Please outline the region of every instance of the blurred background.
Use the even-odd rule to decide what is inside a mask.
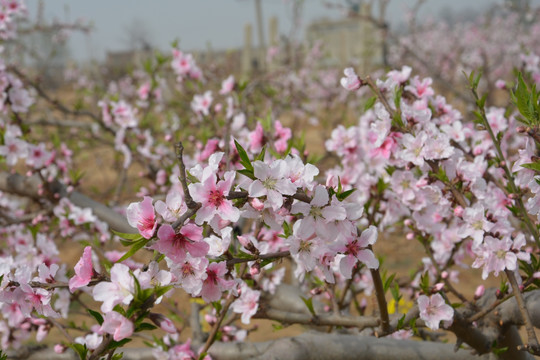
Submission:
[[[484,14],[488,16],[511,9],[530,21],[533,16],[532,9],[539,4],[540,0],[456,0],[452,1],[428,0],[372,1],[352,0],[220,0],[182,1],[168,0],[153,2],[138,0],[121,0],[115,1],[97,0],[89,2],[27,0],[29,16],[39,24],[70,23],[74,25],[73,31],[64,28],[51,36],[42,33],[28,39],[29,47],[35,49],[33,58],[19,59],[23,63],[35,65],[50,79],[56,78],[66,67],[76,63],[80,66],[102,65],[107,67],[111,75],[117,77],[128,71],[129,64],[143,60],[157,50],[168,54],[175,39],[183,51],[193,52],[198,62],[229,62],[233,73],[250,73],[281,64],[296,65],[307,51],[317,45],[324,54],[320,66],[337,66],[354,65],[364,72],[376,67],[390,65],[388,47],[397,41],[396,37],[413,33],[418,26],[442,22],[450,26],[475,19]]]

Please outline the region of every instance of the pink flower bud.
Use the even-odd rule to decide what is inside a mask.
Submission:
[[[495,87],[499,89],[505,89],[506,87],[506,82],[503,80],[501,79],[497,79],[495,83]]]
[[[258,211],[262,211],[264,208],[264,202],[261,201],[257,198],[253,198],[250,202],[251,206],[256,210]]]
[[[464,212],[464,209],[460,206],[456,206],[456,208],[454,210],[454,215],[458,217],[462,217]]]
[[[56,344],[54,347],[54,352],[58,354],[61,354],[65,352],[67,348],[67,347],[62,344]]]
[[[251,242],[247,237],[239,235],[237,238],[241,245],[245,247],[247,249]]]
[[[412,221],[409,219],[405,219],[404,221],[404,225],[408,227],[410,227],[412,225]]]
[[[217,113],[221,111],[222,109],[222,104],[220,103],[216,104],[214,107],[214,111]]]
[[[259,274],[260,272],[260,265],[258,263],[254,263],[256,264],[250,268],[250,272],[251,276],[254,276]]]
[[[173,135],[167,134],[164,136],[164,140],[167,142],[171,141],[173,137],[171,136]]]
[[[447,271],[443,271],[441,274],[441,278],[443,279],[447,279],[449,275]]]
[[[414,239],[414,233],[410,232],[406,234],[406,238],[407,240],[411,240]]]
[[[437,292],[441,291],[444,287],[444,283],[439,283],[435,284],[433,288],[433,292]]]
[[[475,300],[476,300],[483,296],[485,289],[484,285],[479,285],[475,291],[474,296]]]
[[[149,317],[152,322],[158,326],[163,330],[171,334],[173,334],[177,333],[177,330],[173,322],[168,318],[160,314],[155,313],[151,313]]]

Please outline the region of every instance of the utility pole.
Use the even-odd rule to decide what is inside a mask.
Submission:
[[[263,20],[262,11],[261,0],[255,0],[256,19],[257,23],[258,40],[259,46],[259,67],[261,70],[265,70],[266,50],[266,45],[265,45]]]

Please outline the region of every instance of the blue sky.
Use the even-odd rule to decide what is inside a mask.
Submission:
[[[215,49],[223,49],[237,47],[242,44],[243,28],[246,23],[255,21],[255,8],[253,0],[90,0],[46,0],[45,5],[45,19],[71,19],[84,18],[94,24],[94,31],[88,36],[74,35],[70,41],[71,56],[76,59],[102,59],[107,50],[128,50],[129,29],[138,28],[157,48],[164,49],[176,38],[180,39],[180,45],[184,50],[203,49],[210,45]],[[491,4],[500,4],[504,0],[428,0],[421,10],[420,17],[437,16],[445,8],[458,13],[467,9],[479,10]],[[288,34],[291,30],[291,0],[262,0],[263,14],[266,21],[271,16],[278,16],[280,34]],[[339,18],[343,14],[339,11],[326,8],[321,0],[304,0],[303,15],[303,26],[318,18]],[[414,4],[416,0],[392,0],[389,6],[388,17],[394,27],[400,22],[407,7]],[[35,18],[39,0],[26,0],[30,15]],[[344,0],[330,0],[331,2],[345,4]]]

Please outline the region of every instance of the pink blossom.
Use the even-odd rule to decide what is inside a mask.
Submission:
[[[224,80],[223,81],[221,85],[221,89],[219,93],[222,95],[225,95],[229,93],[233,90],[235,84],[235,80],[233,75],[231,75]]]
[[[191,103],[191,107],[194,112],[198,114],[202,114],[206,116],[210,115],[209,114],[209,109],[213,100],[212,93],[211,91],[207,91],[202,95],[195,95]]]
[[[250,132],[249,136],[250,142],[250,149],[252,153],[256,153],[260,152],[263,146],[264,142],[264,131],[262,126],[260,122],[257,122],[256,127],[254,131]]]
[[[131,106],[124,101],[122,99],[121,101],[112,103],[112,115],[114,116],[114,120],[120,127],[125,128],[136,127],[138,122],[135,116],[135,112]]]
[[[137,228],[142,236],[147,239],[150,239],[154,234],[157,224],[151,197],[145,196],[142,202],[135,203],[131,203],[128,207],[126,211],[127,218],[130,225]]]
[[[197,225],[202,225],[205,221],[216,227],[218,219],[221,219],[234,222],[239,220],[240,212],[237,208],[233,206],[232,201],[226,198],[229,192],[236,174],[232,171],[224,173],[224,179],[216,183],[217,178],[215,173],[210,173],[199,183],[189,185],[189,191],[195,202],[200,202],[202,206],[197,212],[195,221]]]
[[[94,288],[92,294],[95,300],[103,302],[101,309],[104,312],[109,312],[118,304],[128,304],[132,301],[135,290],[133,277],[130,273],[129,267],[120,263],[115,263],[111,269],[111,282],[99,282]]]
[[[156,201],[155,205],[155,209],[157,213],[161,215],[164,220],[168,222],[174,222],[187,210],[187,206],[182,195],[178,192],[172,191],[167,194],[166,203],[160,200]]]
[[[226,280],[223,278],[227,271],[225,262],[213,262],[207,267],[206,272],[207,276],[203,283],[203,286],[200,294],[205,302],[212,302],[217,301],[221,298],[222,292],[231,289],[235,282],[231,280]]]
[[[280,153],[282,153],[286,151],[288,147],[288,145],[287,141],[292,137],[292,133],[290,128],[283,127],[280,121],[276,120],[274,123],[276,140],[275,138],[274,142],[274,146],[276,150]]]
[[[353,68],[348,68],[344,69],[344,75],[346,76],[341,78],[340,83],[346,90],[353,91],[359,89],[362,84],[362,82],[358,76],[355,72]]]
[[[6,164],[9,166],[14,166],[20,158],[23,158],[27,156],[27,148],[28,144],[24,141],[16,138],[11,138],[4,135],[4,145],[0,146],[0,156],[6,157]]]
[[[91,279],[93,274],[92,257],[92,248],[88,245],[84,250],[82,256],[75,266],[75,275],[69,281],[69,289],[72,294],[74,290],[84,286],[88,285]]]
[[[251,183],[248,191],[250,197],[257,197],[266,196],[267,198],[264,204],[268,204],[274,210],[279,209],[283,203],[283,195],[292,195],[296,193],[296,187],[289,179],[285,177],[287,170],[287,164],[282,160],[277,160],[268,165],[261,161],[253,161],[254,173],[256,180]]]
[[[440,321],[453,321],[454,310],[451,306],[446,304],[442,296],[438,293],[428,297],[424,295],[419,296],[418,300],[418,305],[420,313],[420,318],[425,321],[426,324],[430,329],[435,330],[439,329],[439,325]]]
[[[352,274],[352,270],[358,261],[360,261],[366,265],[369,269],[375,269],[379,267],[379,262],[375,257],[372,251],[366,248],[367,246],[375,243],[378,235],[376,227],[370,226],[368,229],[364,230],[359,238],[349,237],[345,246],[340,246],[339,250],[343,252],[346,256],[341,259],[340,266],[340,272],[346,278],[351,278]]]
[[[188,254],[182,263],[173,262],[173,261],[167,258],[167,263],[174,278],[173,283],[179,282],[182,287],[185,291],[193,296],[197,296],[202,290],[203,282],[207,277],[207,273],[206,270],[209,263],[208,259],[204,257],[194,258]]]
[[[242,323],[246,324],[250,324],[250,318],[257,312],[259,299],[260,295],[260,291],[253,290],[248,287],[244,282],[241,287],[241,294],[239,298],[235,300],[232,304],[232,310],[237,313],[242,314],[241,319]]]
[[[207,243],[203,241],[202,228],[191,223],[189,223],[181,227],[180,233],[176,233],[172,226],[167,224],[160,227],[157,234],[159,239],[153,246],[153,248],[162,253],[176,262],[183,262],[188,252],[194,257],[202,257],[206,255],[209,249],[209,247]]]
[[[111,311],[105,314],[104,321],[99,331],[113,335],[113,340],[118,341],[129,337],[133,334],[134,328],[133,323],[128,319],[123,316],[119,313],[115,311]]]

